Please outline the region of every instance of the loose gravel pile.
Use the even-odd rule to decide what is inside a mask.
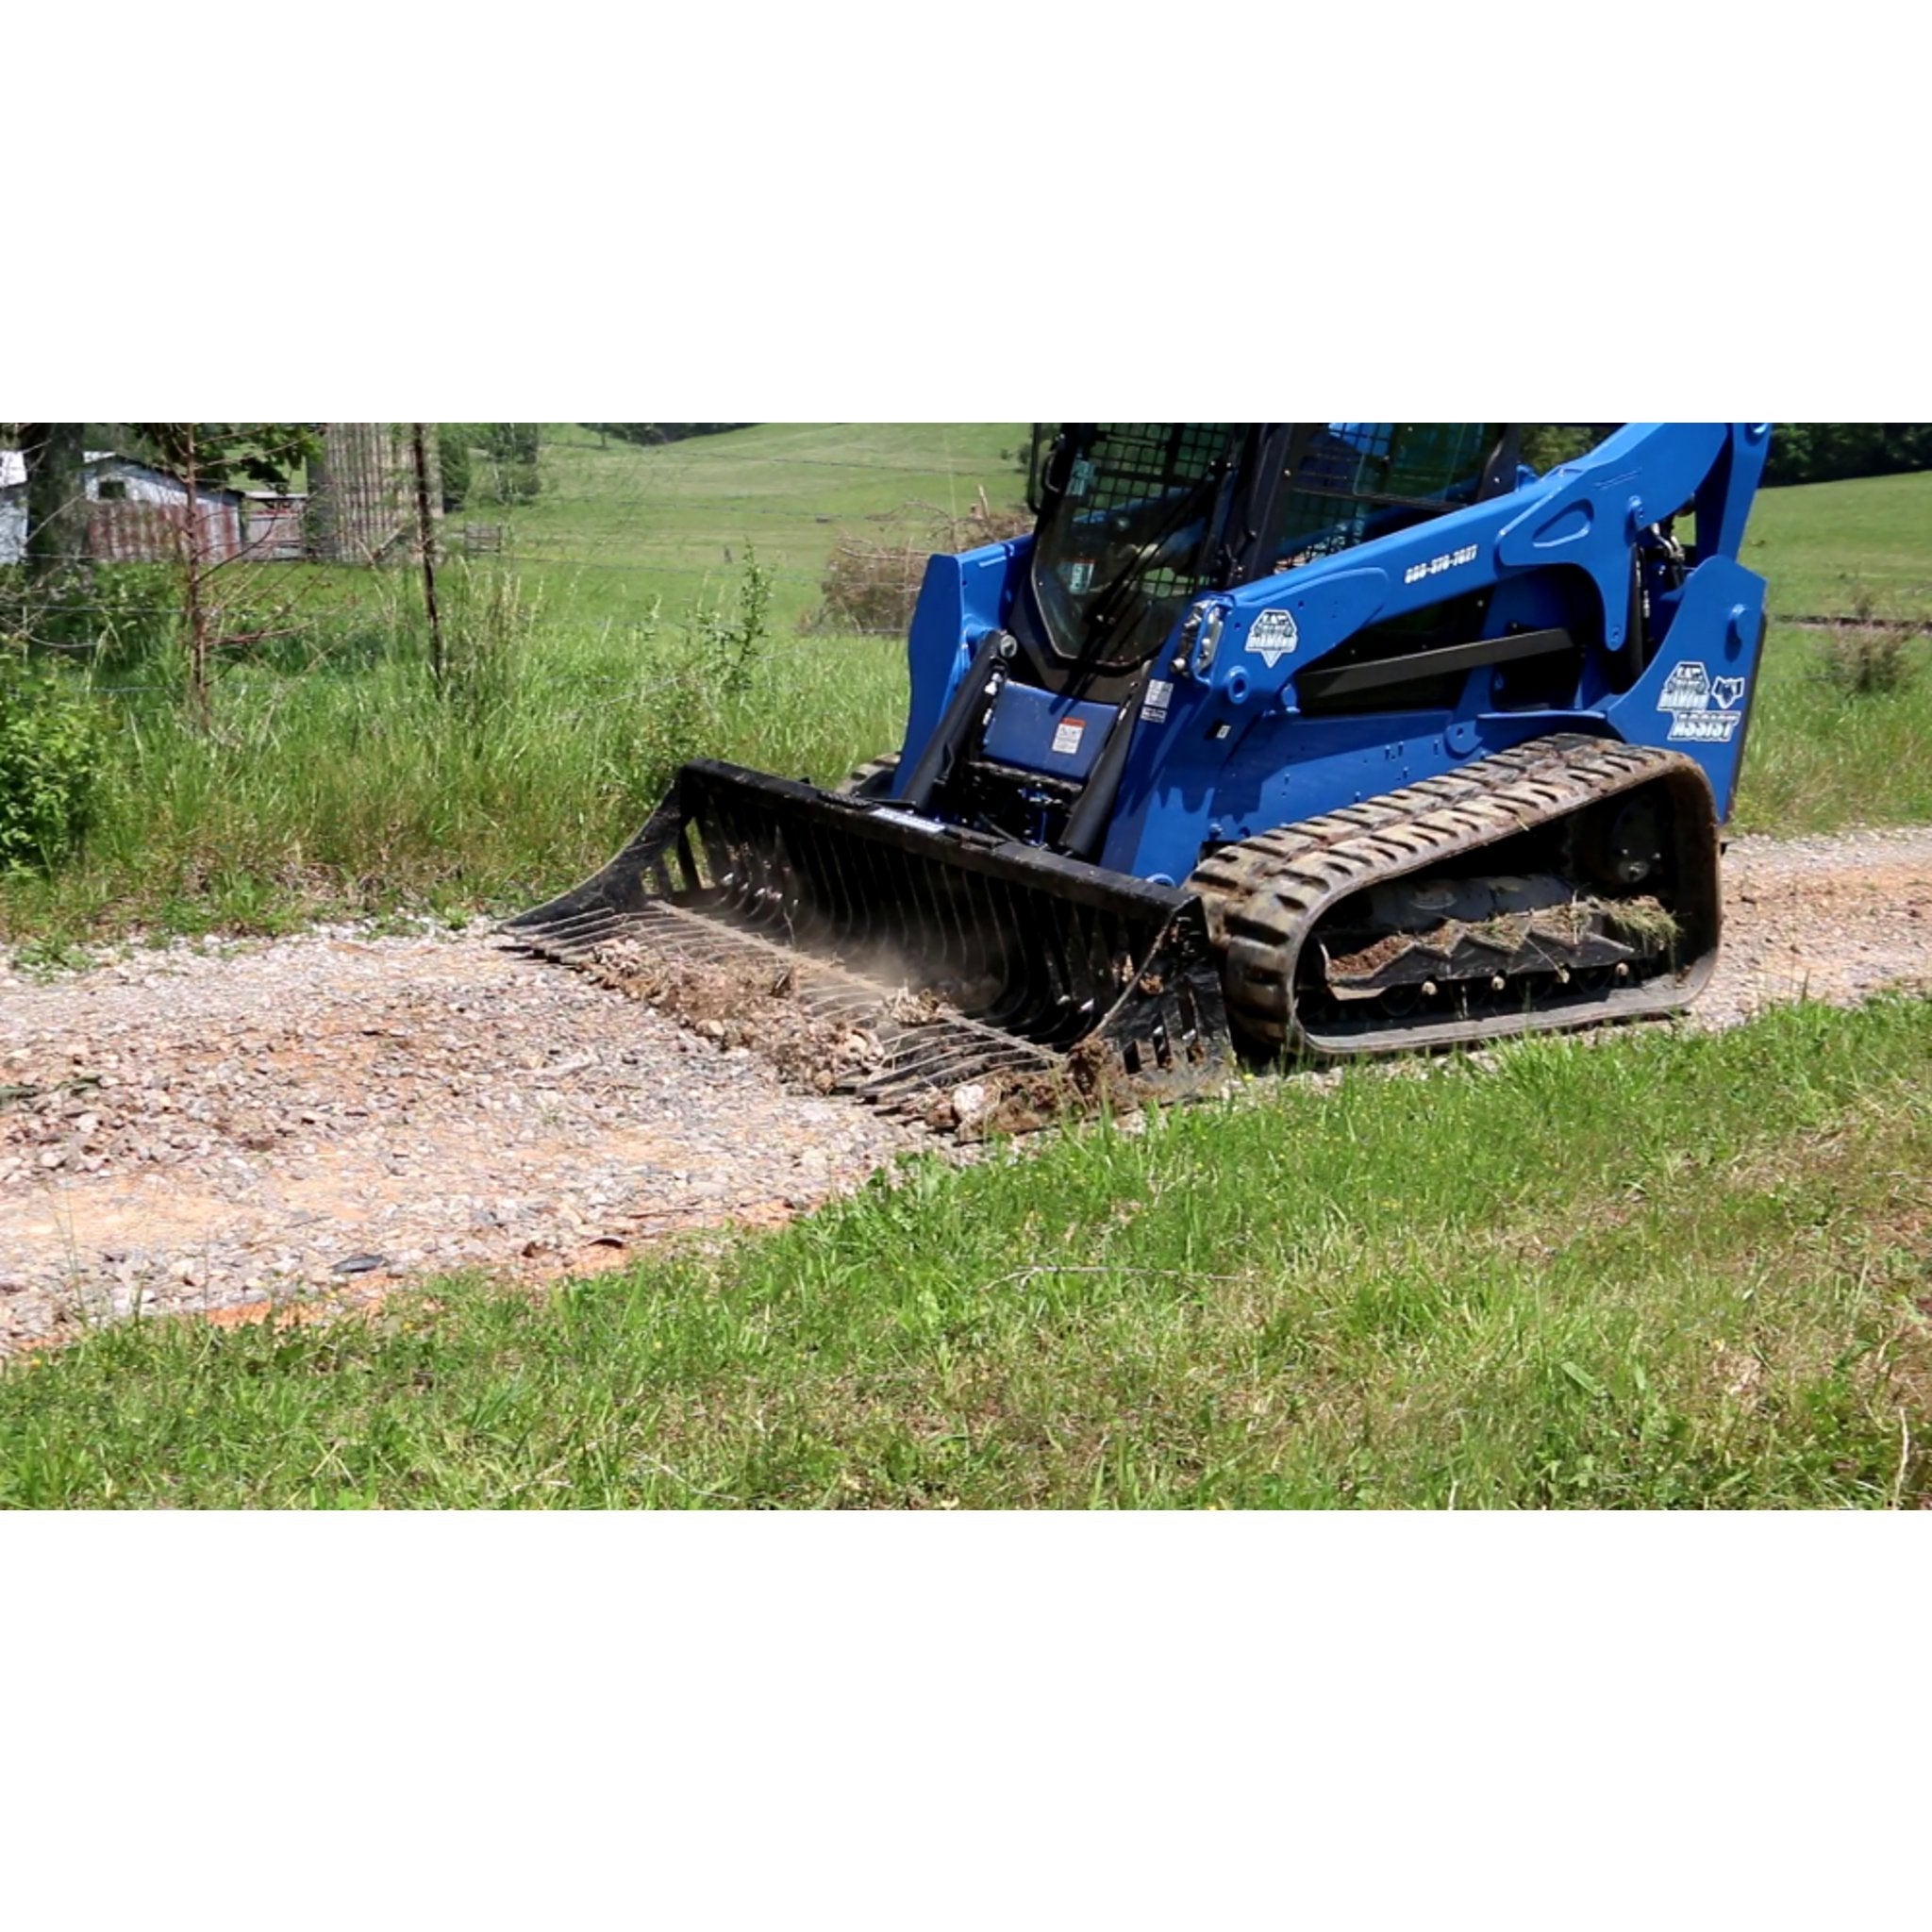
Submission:
[[[750,1046],[702,1035],[582,976],[506,950],[480,925],[462,933],[389,939],[335,927],[275,942],[142,951],[51,982],[0,969],[0,1354],[138,1311],[243,1315],[313,1297],[354,1303],[403,1278],[472,1267],[532,1280],[614,1265],[652,1240],[695,1228],[779,1222],[847,1189],[906,1151],[939,1144],[923,1130],[847,1100],[795,1091]],[[1727,856],[1725,952],[1697,1024],[1735,1024],[1773,1002],[1805,996],[1851,1003],[1885,986],[1932,982],[1932,829],[1792,841],[1740,840]]]

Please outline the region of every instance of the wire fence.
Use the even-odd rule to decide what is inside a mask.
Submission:
[[[676,606],[721,605],[754,563],[786,627],[842,633],[903,629],[927,555],[1008,536],[1022,526],[1030,425],[929,427],[930,456],[822,454],[707,439],[643,448],[565,428],[519,471],[483,461],[458,438],[450,469],[451,425],[315,425],[305,462],[278,480],[242,474],[225,425],[178,425],[165,454],[127,425],[0,425],[0,644],[93,665],[100,691],[125,696],[186,687],[202,705],[224,666],[268,654],[297,668],[365,644],[371,623],[421,637],[437,675],[444,659],[441,601],[452,576],[508,575],[530,582],[553,615],[609,627]]]
[[[100,692],[119,696],[187,691],[201,705],[225,666],[264,660],[294,673],[369,654],[375,633],[442,675],[450,598],[476,579],[506,577],[528,586],[551,620],[618,637],[659,612],[724,608],[755,563],[776,627],[816,636],[903,635],[929,555],[1007,538],[1026,526],[1026,479],[1046,425],[772,425],[643,447],[581,425],[550,425],[516,463],[487,453],[480,435],[513,425],[316,425],[306,459],[278,479],[244,473],[230,425],[173,425],[164,450],[129,425],[0,425],[0,647],[88,664]],[[1860,598],[1918,608],[1932,598],[1932,571],[1876,558],[1860,564]],[[873,437],[877,450],[826,448]],[[1786,606],[1791,618],[1841,614]]]

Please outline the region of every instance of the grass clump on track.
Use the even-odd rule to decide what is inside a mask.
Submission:
[[[1932,1191],[1932,1004],[1894,999],[1856,1013],[1796,1007],[1721,1037],[1652,1031],[1594,1041],[1528,1041],[1497,1055],[1491,1069],[1441,1061],[1403,1077],[1353,1070],[1330,1091],[1294,1084],[1157,1118],[1138,1134],[1103,1122],[963,1173],[926,1160],[777,1234],[745,1237],[722,1255],[667,1255],[535,1300],[467,1282],[396,1301],[374,1323],[223,1332],[185,1323],[124,1325],[0,1374],[0,1501],[17,1505],[750,1506],[1888,1506],[1932,1494],[1932,1291],[1924,1245]]]

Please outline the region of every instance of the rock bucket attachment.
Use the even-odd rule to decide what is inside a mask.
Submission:
[[[1232,1063],[1218,973],[1198,898],[991,835],[934,824],[895,808],[704,759],[684,766],[668,798],[612,863],[572,891],[507,924],[506,935],[527,949],[653,993],[718,1038],[728,1028],[823,1091],[849,1091],[891,1109],[968,1125],[1012,1122],[1103,1092],[1188,1093],[1219,1079]]]

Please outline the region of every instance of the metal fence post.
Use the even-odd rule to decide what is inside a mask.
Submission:
[[[444,647],[438,603],[435,571],[435,535],[430,503],[429,474],[425,425],[416,422],[410,425],[415,479],[420,544],[427,615],[430,631],[432,675],[439,691],[443,684],[445,673]]]

